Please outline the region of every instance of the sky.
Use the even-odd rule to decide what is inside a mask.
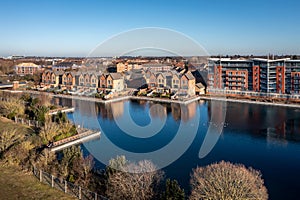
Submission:
[[[166,0],[89,0],[75,0],[71,1],[63,0],[0,0],[0,56],[19,55],[52,56],[87,56],[100,44],[119,34],[132,30],[147,27],[156,27],[171,30],[186,36],[202,46],[210,55],[244,54],[262,55],[271,54],[300,54],[300,1],[296,0]],[[120,45],[125,46],[134,41],[125,39]],[[115,49],[108,47],[107,52],[114,54]]]

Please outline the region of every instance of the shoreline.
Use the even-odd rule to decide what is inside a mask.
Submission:
[[[93,97],[79,96],[74,95],[56,94],[44,92],[35,91],[25,90],[24,93],[36,94],[37,95],[43,94],[48,95],[54,97],[70,99],[86,101],[102,103],[106,104],[125,100],[144,100],[156,102],[167,103],[190,104],[189,103],[200,100],[200,96],[196,96],[183,100],[184,101],[178,100],[166,99],[160,98],[156,98],[140,96],[125,96],[113,98],[114,99],[105,100]]]
[[[105,100],[93,97],[80,96],[70,95],[60,94],[56,94],[44,92],[27,90],[23,90],[25,91],[19,91],[21,92],[39,95],[42,94],[48,95],[54,97],[70,99],[86,101],[93,102],[104,103],[104,104],[116,102],[126,100],[143,100],[155,102],[166,103],[175,103],[182,104],[186,105],[195,101],[204,100],[226,101],[230,102],[239,103],[244,103],[262,105],[273,106],[277,106],[295,108],[300,108],[300,104],[296,104],[276,103],[270,102],[254,101],[243,99],[224,98],[215,96],[194,96],[194,97],[183,100],[177,100],[169,99],[157,98],[142,96],[125,96],[113,98],[114,99]],[[5,91],[12,92],[8,90],[7,90]]]
[[[296,108],[300,108],[300,104],[295,104],[277,103],[268,102],[256,101],[246,100],[242,99],[238,99],[224,98],[212,96],[210,97],[204,96],[200,96],[200,100],[210,100],[221,101],[225,101],[237,103],[258,104],[256,105],[278,106],[283,107]]]

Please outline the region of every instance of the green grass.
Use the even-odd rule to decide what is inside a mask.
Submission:
[[[41,183],[31,174],[21,171],[18,167],[2,165],[0,162],[0,200],[11,199],[37,199],[50,200],[55,199],[70,200],[75,198],[65,194],[61,191],[54,189],[47,185]]]

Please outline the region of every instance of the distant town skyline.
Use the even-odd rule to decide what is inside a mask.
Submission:
[[[250,1],[228,0],[212,0],[208,1],[200,0],[185,1],[181,0],[127,1],[100,1],[96,0],[90,1],[46,1],[30,0],[26,1],[10,0],[2,0],[0,4],[1,9],[0,18],[1,25],[0,38],[0,56],[19,55],[50,56],[86,56],[98,45],[114,35],[129,30],[146,27],[157,27],[169,29],[179,32],[191,38],[201,45],[210,54],[214,55],[218,54],[229,55],[238,54],[242,55],[291,54],[300,54],[300,28],[299,24],[300,14],[298,10],[300,2],[292,0],[256,0]],[[107,49],[113,56],[116,49]],[[123,42],[123,46],[129,45]]]

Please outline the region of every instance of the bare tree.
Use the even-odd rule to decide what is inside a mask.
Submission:
[[[60,171],[63,177],[66,178],[70,175],[70,170],[71,172],[74,163],[73,161],[78,159],[78,158],[82,157],[82,153],[79,146],[70,146],[72,147],[63,150],[63,156],[61,161],[60,162]]]
[[[56,156],[55,153],[50,151],[50,150],[46,148],[39,154],[38,155],[35,165],[39,168],[43,168],[41,169],[48,170],[49,168],[51,163],[56,160]]]
[[[24,137],[24,135],[17,133],[17,129],[11,129],[9,130],[5,130],[1,133],[0,134],[0,152],[4,152],[5,151],[13,145],[19,141]]]
[[[94,160],[92,156],[91,155],[84,157],[82,153],[81,156],[74,160],[73,169],[77,179],[76,182],[85,187],[87,187],[89,184],[91,180],[92,176],[92,170],[94,166]]]
[[[18,144],[14,145],[5,153],[4,158],[7,163],[12,163],[17,164],[23,167],[27,167],[29,162],[29,153],[34,147],[34,146],[31,142],[27,140],[28,141],[24,140],[26,141],[18,142]]]
[[[247,169],[244,165],[238,164],[232,164],[228,162],[221,161],[220,163],[214,164],[204,167],[198,167],[193,170],[193,174],[191,176],[191,181],[190,181],[192,189],[190,199],[192,200],[196,199],[229,200],[233,199],[237,200],[241,199],[246,200],[263,200],[268,199],[268,195],[267,190],[261,177],[261,173],[251,168]]]
[[[23,116],[25,111],[25,107],[22,102],[22,101],[16,98],[10,98],[9,101],[0,101],[0,113],[7,117],[11,119],[17,116]]]
[[[121,170],[118,170],[113,173],[109,175],[108,180],[107,194],[110,199],[135,199],[140,200],[153,199],[156,195],[155,191],[155,187],[160,184],[163,177],[163,172],[157,169],[155,165],[150,161],[144,160],[137,163],[132,163],[126,162],[128,163],[121,167]]]
[[[58,124],[54,122],[53,123],[49,117],[48,120],[47,118],[45,124],[42,128],[40,132],[40,137],[41,135],[42,140],[44,143],[48,143],[48,142],[53,140],[53,137],[59,134],[60,128]]]

